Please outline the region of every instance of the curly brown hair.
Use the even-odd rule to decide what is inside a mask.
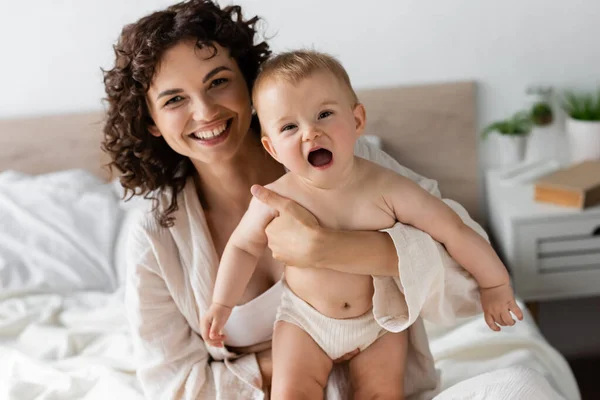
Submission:
[[[188,177],[195,172],[190,159],[177,153],[169,147],[162,137],[152,136],[147,127],[153,123],[146,104],[146,96],[158,64],[166,51],[183,40],[195,39],[198,47],[212,48],[214,57],[216,53],[215,43],[227,48],[237,63],[250,92],[263,60],[267,59],[271,52],[266,42],[255,43],[257,16],[244,21],[240,5],[221,8],[211,0],[192,0],[179,3],[149,15],[123,28],[118,43],[114,45],[115,63],[113,69],[103,70],[106,95],[105,99],[108,104],[102,149],[109,154],[112,160],[108,166],[121,172],[120,182],[125,189],[126,196],[142,195],[153,200],[155,214],[161,226],[170,227],[175,221],[171,215],[177,208],[177,196],[183,189]],[[169,190],[172,198],[169,205],[162,213],[158,207],[158,194]],[[258,122],[254,116],[251,126],[259,133]]]

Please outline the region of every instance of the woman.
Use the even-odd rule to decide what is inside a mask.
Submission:
[[[407,393],[432,397],[438,383],[419,315],[440,323],[452,323],[457,316],[478,313],[475,283],[461,274],[442,248],[420,232],[400,224],[385,232],[352,232],[324,230],[310,213],[298,205],[261,187],[254,194],[281,213],[267,229],[271,253],[264,255],[245,292],[235,323],[228,325],[228,338],[237,338],[225,348],[206,347],[199,333],[199,316],[209,307],[218,260],[228,239],[249,204],[251,185],[265,185],[284,174],[284,168],[267,155],[260,143],[258,124],[251,107],[250,90],[260,65],[271,53],[265,42],[255,43],[257,17],[245,21],[238,6],[220,8],[208,0],[197,0],[175,5],[150,15],[124,28],[115,49],[115,64],[104,77],[109,108],[103,147],[112,157],[112,165],[122,173],[121,183],[126,189],[153,199],[154,212],[145,214],[130,236],[126,304],[139,360],[139,379],[148,398],[262,399],[270,382],[270,336],[278,302],[278,289],[284,263],[317,268],[325,267],[353,273],[375,275],[374,313],[381,318],[394,317],[398,331],[410,327],[413,349],[407,362],[415,367],[412,374],[407,366],[407,382],[416,376],[425,377],[418,386],[407,384]],[[361,143],[356,153],[406,175],[439,196],[435,182],[417,176],[380,151]],[[328,398],[346,397],[344,369],[336,369],[327,387]],[[454,207],[469,224],[474,224],[459,206]],[[385,359],[372,367],[385,369]],[[318,398],[320,394],[308,394],[307,398]]]

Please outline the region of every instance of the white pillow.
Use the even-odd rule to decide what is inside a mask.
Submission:
[[[18,292],[45,291],[62,293],[77,290],[98,290],[111,291],[117,288],[116,272],[113,261],[115,241],[124,212],[120,207],[111,185],[104,183],[87,171],[81,170],[71,170],[46,175],[32,176],[9,171],[0,174],[0,292],[7,294]]]

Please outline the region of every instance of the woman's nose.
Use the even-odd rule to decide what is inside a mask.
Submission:
[[[219,113],[217,105],[213,102],[208,97],[204,96],[200,97],[193,101],[193,120],[198,121],[210,122],[216,119]]]

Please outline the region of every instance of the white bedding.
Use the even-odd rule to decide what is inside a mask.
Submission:
[[[34,399],[38,400],[79,399],[143,399],[135,377],[135,365],[132,346],[124,313],[123,294],[119,284],[122,266],[117,263],[125,235],[121,230],[134,209],[123,207],[111,185],[104,185],[82,171],[72,171],[48,177],[29,178],[20,175],[0,173],[0,218],[14,212],[12,222],[30,218],[27,227],[34,228],[29,248],[41,243],[47,251],[20,261],[13,234],[26,226],[0,224],[0,277],[13,276],[10,281],[0,281],[0,399]],[[580,399],[574,378],[566,362],[541,336],[530,318],[500,333],[494,333],[487,328],[482,317],[476,317],[450,329],[428,327],[433,355],[441,372],[442,385],[449,390],[440,395],[440,399],[516,398],[522,382],[528,382],[535,390],[531,392],[523,391],[518,394],[530,400],[552,398],[554,390],[569,400]],[[5,192],[10,180],[13,190],[17,181],[26,179],[29,196],[39,187],[48,187],[62,182],[62,198],[52,195],[55,191],[40,191],[32,207],[15,200],[17,191]],[[61,200],[73,201],[75,193],[89,199],[58,214]],[[21,275],[23,286],[17,291],[16,266],[26,268],[27,272]],[[48,234],[48,228],[41,227],[59,227],[59,234]],[[473,376],[494,371],[470,380]],[[524,368],[501,369],[516,366]]]
[[[3,297],[16,292],[30,293],[34,291],[63,293],[75,290],[115,290],[118,286],[114,264],[114,254],[115,242],[124,213],[111,185],[104,184],[97,178],[83,170],[74,170],[39,176],[30,176],[10,171],[0,174],[0,287]]]

